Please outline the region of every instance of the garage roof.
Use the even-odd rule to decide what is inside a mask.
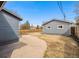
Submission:
[[[67,23],[72,24],[71,22],[60,20],[52,19],[54,20],[51,20],[47,22],[44,23],[43,26],[51,22],[55,21]]]
[[[7,1],[0,1],[0,11],[2,11],[9,14],[10,15],[11,15],[19,20],[23,20],[22,19],[20,16],[13,12],[7,9],[3,8],[3,7],[6,2]]]
[[[0,11],[2,11],[9,14],[10,15],[16,18],[21,21],[22,20],[21,16],[20,16],[13,12],[5,8]]]

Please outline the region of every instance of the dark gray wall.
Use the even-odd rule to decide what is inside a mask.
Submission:
[[[19,27],[19,20],[10,15],[6,13],[1,11],[0,14],[0,42],[4,42],[8,41],[15,40],[19,39],[19,31],[18,33]]]

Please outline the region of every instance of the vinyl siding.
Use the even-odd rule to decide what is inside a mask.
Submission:
[[[19,20],[18,20],[10,15],[1,11],[0,14],[0,42],[12,40],[16,40],[19,39],[19,31],[18,33],[19,27]]]
[[[56,21],[52,21],[54,22],[51,22],[43,26],[43,33],[56,34],[67,35],[71,35],[71,28],[70,30],[71,24],[69,23],[60,22]],[[64,26],[63,27],[62,29],[59,29],[56,27],[60,25]],[[50,29],[48,28],[50,25]]]

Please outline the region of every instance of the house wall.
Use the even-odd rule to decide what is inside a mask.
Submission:
[[[54,22],[51,22],[43,26],[43,33],[54,34],[56,34],[67,35],[71,35],[71,28],[70,30],[71,24],[62,22],[52,21]],[[58,29],[57,26],[59,25],[63,25],[63,29]],[[49,29],[48,26],[52,27]]]
[[[75,32],[75,35],[78,39],[79,37],[79,19],[76,20]]]
[[[78,39],[79,37],[79,24],[77,24],[75,28],[75,33]]]
[[[16,40],[16,42],[19,38],[19,31],[18,33],[19,27],[19,20],[8,14],[2,11],[0,13],[0,42],[11,41],[12,40]]]

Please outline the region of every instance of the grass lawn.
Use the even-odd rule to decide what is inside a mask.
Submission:
[[[59,58],[64,57],[78,57],[79,55],[78,51],[79,53],[79,49],[76,42],[70,37],[68,37],[60,35],[52,35],[42,34],[37,32],[35,33],[29,33],[32,35],[37,36],[37,37],[42,39],[46,41],[48,46],[47,50],[44,57],[49,57],[49,58],[53,57],[57,58],[61,57]]]

